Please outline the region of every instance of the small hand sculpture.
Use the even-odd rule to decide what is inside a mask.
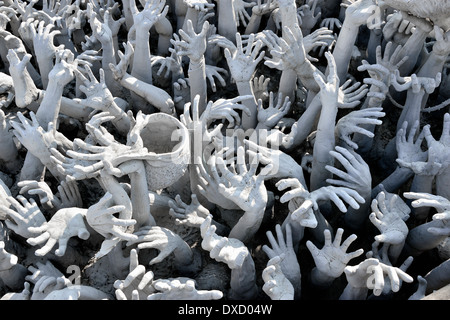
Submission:
[[[422,162],[426,160],[427,156],[427,151],[422,151],[421,146],[424,138],[425,132],[422,130],[418,136],[417,134],[419,127],[419,121],[415,122],[409,131],[408,136],[406,138],[408,122],[405,121],[402,126],[398,131],[396,137],[397,158],[396,160],[399,165],[403,167],[411,167],[410,164],[417,162]],[[417,135],[417,138],[414,137]]]
[[[200,204],[196,195],[192,193],[191,198],[191,205],[188,205],[182,201],[180,196],[178,194],[175,198],[176,203],[172,201],[169,201],[170,208],[169,213],[171,216],[175,218],[175,223],[178,225],[185,225],[200,228],[201,225],[210,214],[209,210]]]
[[[331,200],[338,207],[340,211],[345,213],[347,210],[343,201],[347,202],[352,208],[357,209],[360,207],[358,203],[363,203],[366,201],[359,194],[357,191],[344,187],[331,187],[333,186],[322,187],[310,193],[299,183],[297,179],[285,179],[279,181],[275,186],[281,191],[289,187],[293,188],[292,190],[287,192],[280,198],[280,202],[283,203],[290,201],[296,198],[302,199],[303,201],[299,200],[297,208],[292,214],[292,219],[299,221],[301,225],[314,228],[317,223],[312,215],[312,209],[317,210],[319,206],[318,203],[319,200]],[[309,218],[305,221],[305,217]]]
[[[210,257],[216,261],[226,263],[230,269],[236,269],[242,267],[245,260],[249,257],[249,253],[248,249],[240,240],[233,238],[221,237],[216,234],[216,227],[211,224],[212,219],[209,215],[205,220],[200,229],[202,238],[203,238],[201,245],[203,249],[210,252]]]
[[[198,63],[203,57],[207,46],[206,35],[209,29],[209,23],[206,21],[203,25],[201,32],[198,35],[195,31],[191,20],[188,20],[186,25],[187,29],[185,32],[182,28],[178,32],[183,39],[183,41],[177,41],[171,39],[171,43],[180,50],[176,52],[180,56],[187,55],[191,61]]]
[[[405,192],[404,194],[405,198],[414,200],[411,204],[413,208],[428,207],[432,207],[436,209],[437,213],[433,215],[433,220],[441,221],[442,223],[439,225],[433,226],[428,228],[427,231],[437,236],[444,236],[449,234],[450,230],[448,226],[450,215],[450,201],[444,197],[425,193]]]
[[[247,45],[244,49],[241,36],[238,32],[236,35],[236,44],[237,50],[232,53],[229,48],[225,48],[224,53],[233,81],[237,83],[242,82],[247,82],[251,81],[254,75],[256,67],[260,61],[264,58],[265,53],[263,50],[260,54],[260,50],[262,46],[262,41],[258,40],[259,41],[254,42],[254,35],[250,35]]]
[[[236,17],[236,24],[238,28],[241,24],[246,28],[250,19],[250,16],[247,11],[247,8],[251,8],[256,5],[256,2],[249,2],[242,0],[238,0],[233,2],[233,5]]]
[[[277,144],[274,144],[275,148],[270,148],[262,146],[250,140],[244,140],[244,144],[249,147],[248,148],[247,152],[249,156],[250,162],[258,161],[262,164],[267,165],[271,164],[273,166],[271,171],[266,173],[265,180],[276,178],[296,178],[300,181],[304,181],[304,178],[301,166],[288,154],[279,150],[276,148]]]
[[[377,289],[374,291],[374,295],[387,294],[391,292],[397,292],[399,291],[404,280],[407,282],[411,282],[414,280],[406,272],[411,265],[414,259],[411,255],[397,268],[393,266],[390,260],[389,253],[390,246],[387,243],[383,244],[381,251],[378,248],[380,244],[377,240],[372,245],[372,251],[366,253],[367,258],[375,258],[379,260],[381,268],[385,271],[387,271],[384,277],[384,285],[381,292]]]
[[[283,255],[279,256],[276,256],[269,260],[265,269],[263,270],[262,277],[264,281],[263,290],[272,300],[294,300],[294,288],[291,283],[283,273],[281,269],[280,263],[283,261],[284,257]]]
[[[382,234],[375,236],[375,240],[379,242],[388,243],[392,245],[403,244],[409,231],[405,222],[409,217],[409,215],[404,215],[403,213],[396,210],[395,202],[399,200],[398,195],[393,195],[389,201],[389,203],[384,192],[380,192],[375,200],[374,198],[371,205],[373,211],[368,218]]]
[[[346,173],[341,170],[331,166],[326,165],[326,169],[338,177],[339,177],[343,180],[331,179],[327,179],[327,183],[334,185],[348,188],[356,190],[361,195],[366,195],[371,193],[371,180],[372,182],[370,168],[360,155],[353,151],[337,146],[336,146],[334,151],[330,151],[330,153],[335,159],[339,161],[346,170]]]
[[[33,199],[28,200],[19,194],[17,197],[18,201],[13,197],[9,196],[6,200],[12,205],[15,210],[9,208],[4,205],[0,207],[2,212],[3,212],[12,220],[6,220],[5,222],[8,228],[9,228],[19,235],[25,238],[29,238],[35,236],[29,229],[31,227],[39,227],[46,223],[46,219]]]
[[[313,257],[316,266],[311,275],[312,282],[317,285],[330,285],[333,280],[341,276],[345,269],[349,261],[359,256],[364,253],[364,249],[359,249],[353,252],[349,253],[346,252],[351,243],[356,240],[357,236],[353,234],[350,236],[341,244],[342,237],[344,230],[340,227],[336,232],[335,238],[333,242],[332,241],[331,233],[329,229],[324,229],[324,238],[325,240],[323,248],[319,250],[309,239],[306,244]]]
[[[148,296],[156,291],[154,287],[153,288],[154,275],[152,271],[147,272],[145,266],[139,264],[138,258],[138,254],[135,248],[130,251],[130,262],[129,273],[124,280],[116,280],[114,283],[115,293],[118,300],[146,300]]]
[[[310,33],[310,29],[311,31],[320,19],[321,15],[322,14],[320,9],[317,5],[318,0],[309,0],[308,2],[300,7],[299,6],[298,12],[301,18],[301,28],[305,35]]]
[[[195,287],[195,282],[191,279],[177,278],[172,280],[160,279],[154,281],[153,286],[157,291],[157,292],[151,294],[146,298],[149,300],[218,300],[223,297],[223,293],[218,290],[197,290]]]
[[[31,300],[44,300],[52,291],[61,289],[71,284],[69,280],[48,260],[44,263],[40,262],[35,263],[36,267],[32,265],[27,268],[33,274],[26,276],[25,280],[31,282],[34,286],[31,298]]]
[[[107,239],[114,237],[117,237],[124,240],[134,240],[138,237],[126,232],[127,228],[136,224],[136,220],[132,219],[124,219],[116,218],[114,215],[124,210],[124,206],[118,205],[114,205],[112,198],[114,197],[107,191],[104,196],[95,204],[89,207],[86,213],[86,219],[89,225],[96,231]]]
[[[358,145],[350,139],[354,133],[358,133],[366,136],[372,138],[376,135],[372,132],[364,128],[364,125],[381,125],[382,121],[377,118],[384,117],[386,113],[382,112],[382,108],[367,108],[365,109],[357,110],[353,111],[346,115],[340,118],[337,123],[335,129],[336,134],[350,147],[354,149],[358,149]]]
[[[273,94],[274,93],[270,92],[269,97],[269,104],[268,108],[264,109],[262,100],[258,100],[258,127],[269,129],[273,128],[290,110],[291,103],[287,95],[283,101],[282,97],[282,93],[279,92],[277,102],[275,107],[274,104],[274,99]]]
[[[161,262],[173,252],[176,254],[179,252],[185,251],[186,258],[183,264],[185,265],[191,262],[193,255],[188,245],[176,234],[169,229],[157,226],[147,226],[140,229],[133,234],[133,235],[138,237],[127,242],[127,247],[137,243],[137,249],[155,249],[159,250],[159,254],[148,263],[151,265]]]
[[[292,240],[292,232],[291,228],[289,224],[286,225],[286,241],[283,235],[283,233],[279,224],[275,226],[278,242],[274,237],[271,231],[267,231],[266,234],[269,240],[271,248],[264,244],[262,248],[269,258],[272,259],[278,256],[283,256],[283,259],[279,263],[281,271],[294,288],[296,293],[296,295],[300,296],[301,286],[301,279],[300,266],[297,259],[297,255],[295,253]]]
[[[26,239],[30,245],[35,246],[45,242],[45,244],[42,248],[35,251],[36,256],[44,256],[51,251],[55,244],[59,242],[59,248],[54,252],[58,256],[63,256],[65,253],[69,239],[74,236],[77,236],[81,239],[85,240],[89,238],[90,234],[86,227],[84,219],[87,210],[78,208],[65,208],[57,211],[48,222],[43,223],[40,227],[29,227],[28,230],[34,234],[39,233],[39,235],[35,237]]]

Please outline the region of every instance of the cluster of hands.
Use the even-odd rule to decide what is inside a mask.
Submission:
[[[450,32],[426,20],[392,8],[382,1],[366,0],[271,0],[254,2],[242,0],[125,0],[121,1],[91,0],[38,1],[4,0],[0,8],[0,55],[3,67],[1,74],[0,151],[0,274],[2,299],[103,299],[136,300],[185,299],[189,300],[250,299],[294,300],[307,296],[310,286],[321,290],[340,285],[339,299],[349,300],[399,296],[404,282],[417,291],[404,298],[419,299],[450,283],[448,274],[438,287],[427,287],[427,277],[422,273],[415,279],[407,272],[415,257],[443,246],[450,235],[450,114],[439,112],[448,105]],[[190,161],[180,182],[160,190],[149,190],[145,166],[150,153],[141,133],[149,113],[164,113],[176,119],[190,132]],[[85,272],[76,284],[63,273],[76,262],[87,268],[87,260],[91,265],[109,265],[109,282],[99,286]],[[201,280],[207,265],[225,263],[226,273],[215,272],[230,282],[219,288],[209,288]],[[257,266],[255,258],[261,248],[267,265]],[[302,264],[304,254],[310,254],[315,265]],[[358,32],[371,39],[366,44],[358,43]],[[161,269],[170,271],[166,278],[158,273]],[[442,266],[448,266],[448,257],[442,256]]]

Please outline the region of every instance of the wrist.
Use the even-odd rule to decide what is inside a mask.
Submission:
[[[190,61],[189,66],[189,71],[192,71],[197,70],[203,68],[205,68],[205,60],[204,55],[201,55],[201,57],[189,57]]]
[[[316,267],[314,267],[311,272],[311,281],[314,285],[322,287],[329,287],[335,279],[335,278],[321,271]]]

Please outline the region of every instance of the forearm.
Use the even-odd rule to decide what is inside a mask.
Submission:
[[[116,58],[116,54],[114,48],[113,41],[110,41],[102,43],[102,68],[105,74],[105,81],[108,88],[114,96],[121,96],[121,90],[120,86],[116,80],[110,67],[108,66],[111,64],[116,65],[117,63]]]
[[[379,192],[385,190],[388,192],[395,192],[411,178],[414,176],[414,172],[411,169],[398,166],[393,173],[392,173],[386,178],[382,182],[372,189],[371,196],[373,199],[377,196]]]
[[[262,16],[258,14],[253,13],[251,16],[249,21],[245,30],[245,33],[246,35],[255,34],[258,32],[260,25]]]
[[[352,54],[354,45],[358,35],[359,27],[347,21],[347,23],[345,19],[341,28],[340,32],[333,51],[333,54],[336,64],[338,76],[342,84],[346,80],[348,69]]]
[[[296,123],[298,131],[294,137],[294,141],[292,146],[287,150],[290,151],[297,147],[304,142],[312,130],[318,115],[319,115],[322,107],[320,101],[319,96],[316,96],[308,107],[301,116]]]
[[[311,192],[327,184],[326,183],[325,179],[333,177],[329,171],[325,169],[325,165],[333,165],[333,157],[328,153],[335,149],[335,138],[334,131],[337,112],[337,105],[331,105],[329,106],[322,106],[322,109],[318,124],[314,146],[313,151],[313,157],[311,177]]]
[[[434,176],[427,175],[423,175],[415,174],[411,185],[410,192],[424,193],[433,194],[433,186]],[[418,220],[422,220],[427,218],[430,211],[430,207],[420,207],[416,208],[412,208],[412,213],[413,211],[414,217]]]
[[[313,74],[318,70],[310,61],[306,59],[306,60],[302,61],[295,70],[298,78],[305,87],[307,89],[312,92],[317,93],[321,90],[319,86],[315,80]]]
[[[205,60],[203,56],[199,61],[190,60],[188,73],[190,88],[191,97],[192,99],[198,95],[200,96],[199,103],[199,116],[203,113],[206,108],[207,102],[207,90],[205,64]]]
[[[128,74],[126,74],[120,81],[121,85],[135,93],[153,105],[161,111],[167,113],[171,114],[174,106],[174,103],[170,95],[165,91],[146,82],[140,80]]]
[[[428,231],[429,228],[440,228],[444,227],[444,222],[441,220],[434,220],[422,224],[410,230],[406,239],[405,248],[406,254],[414,256],[418,256],[425,251],[431,250],[435,248],[443,241],[448,237],[445,235],[436,235]]]
[[[416,30],[409,38],[400,51],[398,58],[400,61],[403,57],[408,56],[408,58],[399,68],[400,74],[404,76],[409,76],[413,70],[413,69],[417,62],[419,56],[422,50],[423,46],[428,35],[429,34],[418,28]]]
[[[365,201],[362,205],[361,203],[359,209],[355,209],[350,206],[348,207],[347,211],[344,216],[344,220],[348,226],[355,230],[359,230],[364,227],[367,220],[371,211],[370,208],[372,198],[371,194],[371,190],[369,188],[368,192],[361,192],[357,190],[361,197],[363,197]]]
[[[133,65],[131,73],[132,76],[140,80],[149,84],[152,84],[152,79],[151,56],[149,38],[149,32],[146,30],[142,30],[137,27],[136,30],[136,45],[134,54]]]
[[[245,243],[249,241],[254,235],[258,230],[261,224],[264,215],[265,203],[264,207],[260,206],[256,207],[250,212],[245,212],[243,216],[239,220],[236,224],[231,230],[229,236],[231,238],[235,238]]]
[[[243,264],[240,268],[232,269],[231,273],[230,286],[230,294],[229,298],[235,300],[248,300],[256,298],[257,292],[258,292],[256,284],[256,274],[255,265],[253,259],[249,253],[245,259]]]
[[[279,7],[280,12],[281,16],[282,26],[284,29],[285,26],[292,30],[297,23],[298,25],[297,10],[296,1],[290,1],[290,3],[286,5]],[[282,34],[285,39],[285,32],[283,29],[282,33]]]
[[[368,292],[368,288],[364,287],[358,288],[352,287],[351,285],[347,284],[347,285],[339,298],[339,300],[366,300]]]
[[[218,34],[222,35],[233,42],[235,42],[237,30],[236,17],[235,15],[233,1],[231,0],[219,0],[218,3]]]
[[[46,89],[49,81],[48,75],[52,69],[53,67],[53,60],[51,57],[47,57],[39,55],[36,52],[36,59],[38,63],[39,71],[41,78],[42,84],[44,89]]]
[[[331,285],[335,279],[335,278],[330,276],[325,273],[320,271],[317,267],[314,267],[311,272],[311,281],[313,285],[321,287],[327,287],[331,286]]]
[[[439,55],[432,51],[427,57],[417,72],[417,76],[420,77],[424,77],[433,78],[435,77],[437,73],[442,72],[444,66],[448,55]]]
[[[290,101],[295,101],[295,92],[297,85],[297,74],[294,70],[288,69],[283,71],[280,78],[279,87],[279,91],[282,95],[282,99],[286,98],[284,97],[289,97]]]
[[[240,82],[236,82],[237,88],[240,96],[250,95],[254,98],[243,100],[242,103],[250,112],[250,116],[245,113],[242,114],[242,126],[244,130],[256,128],[258,122],[257,119],[257,103],[254,97],[253,90],[250,81],[244,81]]]
[[[56,126],[56,121],[60,111],[60,109],[64,87],[55,80],[53,78],[49,83],[46,91],[42,101],[36,113],[36,117],[38,120],[41,127],[45,130],[47,130],[49,122],[53,122]]]
[[[166,17],[163,17],[156,22],[155,23],[155,29],[159,36],[158,38],[158,42],[157,53],[162,56],[166,56],[169,52],[169,47],[171,46],[170,39],[171,39],[173,34],[173,30],[172,26],[170,22]]]

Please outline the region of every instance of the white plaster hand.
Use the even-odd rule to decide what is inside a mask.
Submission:
[[[277,237],[277,241],[271,231],[267,231],[266,234],[269,240],[271,247],[264,244],[262,248],[269,258],[272,259],[278,256],[283,256],[283,259],[279,263],[282,272],[292,285],[299,296],[301,288],[301,279],[300,266],[298,262],[297,256],[294,250],[292,239],[292,232],[290,224],[286,224],[286,235],[284,236],[280,225],[278,223],[275,227]]]
[[[394,245],[403,244],[408,234],[409,230],[405,222],[409,217],[409,215],[405,215],[397,210],[395,202],[399,200],[398,196],[394,195],[388,201],[384,192],[380,192],[375,200],[373,199],[371,206],[373,212],[368,216],[370,220],[381,233],[380,235],[375,236],[375,240],[379,242],[388,243]]]
[[[243,47],[241,35],[238,32],[236,35],[236,45],[237,49],[235,52],[231,52],[229,48],[225,48],[224,53],[231,75],[232,79],[237,83],[242,82],[248,82],[252,80],[258,64],[263,58],[265,53],[264,51],[260,52],[262,46],[262,42],[258,40],[259,41],[254,42],[254,35],[250,35],[247,44],[245,48]]]
[[[262,277],[264,281],[263,290],[272,300],[294,300],[294,287],[283,273],[281,269],[280,263],[283,261],[284,257],[283,255],[279,256],[276,256],[269,260],[266,267],[262,273]]]
[[[201,226],[201,235],[203,239],[201,245],[203,249],[210,252],[210,257],[215,260],[227,264],[230,269],[236,269],[242,267],[245,261],[250,254],[247,247],[239,240],[234,238],[221,237],[216,234],[216,226],[211,224],[213,219],[209,216],[205,220]]]
[[[137,239],[137,236],[126,232],[127,228],[136,224],[136,220],[132,219],[124,219],[116,218],[114,215],[121,212],[125,207],[121,205],[114,205],[112,193],[111,195],[108,191],[98,202],[89,207],[86,213],[86,219],[88,223],[94,230],[107,239],[115,237],[125,240],[133,240]]]
[[[6,200],[15,209],[2,205],[0,208],[7,215],[5,216],[11,218],[5,221],[5,225],[19,235],[25,238],[29,238],[35,235],[27,229],[30,227],[39,227],[46,223],[46,219],[33,199],[28,200],[19,194],[17,197],[18,201],[13,197],[9,196]]]
[[[191,203],[188,205],[182,201],[180,196],[178,194],[175,198],[175,201],[169,201],[170,208],[169,213],[171,216],[175,218],[175,225],[185,225],[199,228],[204,221],[210,214],[209,210],[203,206],[201,204],[195,194],[191,194]]]
[[[153,286],[157,291],[157,292],[150,294],[147,299],[150,300],[218,300],[223,297],[223,293],[218,290],[197,290],[195,287],[195,281],[191,279],[187,278],[177,278],[173,279],[159,279],[153,282]]]
[[[340,277],[342,274],[349,261],[363,254],[365,250],[359,249],[350,253],[346,253],[349,247],[358,237],[354,234],[350,235],[341,245],[342,236],[345,231],[341,228],[337,229],[334,241],[332,241],[331,233],[329,229],[324,229],[324,246],[320,250],[309,240],[305,243],[310,252],[314,260],[317,269],[319,270],[320,274],[325,276],[324,279],[320,279],[320,275],[312,273],[312,281],[319,284],[328,278],[334,279]]]
[[[146,300],[149,295],[155,292],[155,288],[153,287],[154,275],[152,271],[147,272],[144,265],[139,264],[138,258],[138,254],[136,249],[132,249],[130,252],[130,260],[129,273],[124,280],[116,280],[114,283],[115,292],[117,300]]]
[[[84,219],[86,214],[87,209],[75,208],[64,208],[57,211],[48,222],[43,223],[40,227],[29,227],[28,230],[34,234],[38,233],[39,235],[32,238],[28,238],[27,242],[33,246],[39,245],[45,243],[43,247],[35,251],[36,256],[44,256],[51,251],[55,244],[58,243],[60,247],[54,252],[58,256],[64,256],[68,242],[71,237],[77,236],[81,239],[85,240],[89,238],[90,234],[86,227]]]
[[[354,149],[358,149],[358,145],[351,140],[351,138],[354,133],[358,133],[366,136],[370,138],[374,138],[375,134],[372,132],[364,128],[364,125],[381,125],[382,121],[377,118],[386,116],[385,115],[381,108],[369,108],[358,110],[353,111],[342,117],[338,121],[335,128],[335,131],[339,138],[343,140],[349,147]]]

